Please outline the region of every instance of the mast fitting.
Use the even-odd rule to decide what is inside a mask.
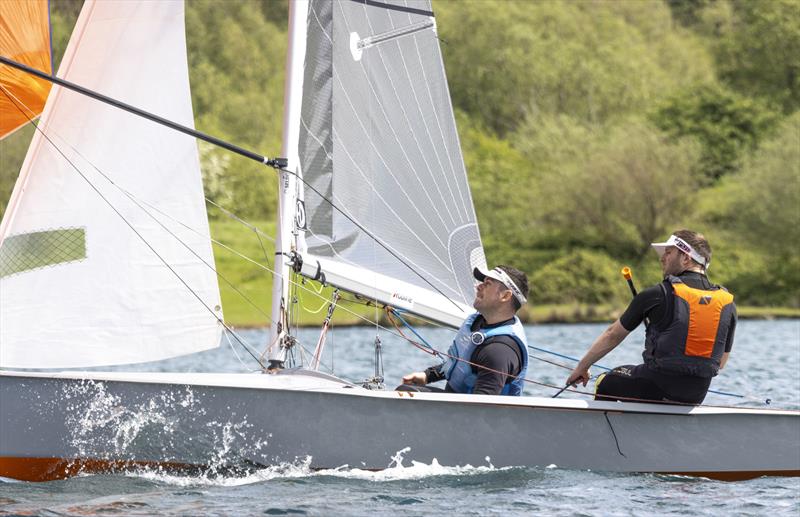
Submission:
[[[288,165],[288,158],[272,158],[264,157],[263,163],[268,166],[272,167],[276,169],[285,169]]]

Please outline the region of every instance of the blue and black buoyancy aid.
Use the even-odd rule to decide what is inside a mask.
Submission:
[[[477,372],[473,366],[465,361],[470,361],[476,348],[484,343],[491,337],[504,335],[512,337],[519,347],[521,362],[520,372],[515,379],[506,383],[500,395],[521,396],[528,365],[527,343],[523,327],[519,319],[515,316],[512,323],[495,327],[473,331],[472,327],[479,313],[475,313],[465,319],[448,351],[449,356],[443,366],[443,371],[450,387],[457,393],[472,393],[477,379]],[[456,357],[461,360],[451,358]]]

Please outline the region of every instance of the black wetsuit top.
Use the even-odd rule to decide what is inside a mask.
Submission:
[[[506,383],[512,380],[521,370],[522,359],[518,344],[514,338],[510,336],[501,335],[487,338],[483,344],[476,347],[469,362],[486,367],[472,366],[473,370],[476,370],[477,378],[473,390],[473,394],[482,394],[497,395],[501,393]],[[483,316],[478,316],[472,326],[471,331],[494,328],[500,326],[513,324],[513,318],[491,325],[487,325]],[[432,383],[445,379],[441,364],[426,369],[427,383]],[[448,383],[445,388],[445,392],[454,392]]]

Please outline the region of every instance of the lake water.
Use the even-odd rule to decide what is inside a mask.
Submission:
[[[377,473],[348,468],[313,472],[303,463],[280,465],[237,477],[209,474],[187,477],[146,470],[116,475],[89,475],[48,483],[0,482],[0,515],[351,515],[357,516],[400,515],[633,515],[800,515],[800,478],[766,478],[730,483],[697,478],[644,474],[614,474],[547,468],[495,468],[490,465],[470,466],[448,466],[405,463]],[[740,322],[728,367],[714,381],[711,388],[721,393],[707,396],[707,404],[761,406],[769,398],[773,407],[800,409],[800,321],[794,320]],[[329,334],[323,369],[357,382],[373,374],[375,328],[334,328]],[[538,325],[526,327],[530,345],[578,358],[605,326],[588,325]],[[137,368],[150,371],[248,371],[254,362],[237,344],[238,358],[226,341],[220,349]],[[387,387],[393,388],[404,374],[434,364],[435,360],[392,334],[380,331]],[[643,335],[640,329],[600,363],[607,366],[639,362]],[[546,384],[562,385],[569,370],[532,358],[528,377]],[[446,329],[421,328],[422,336],[436,347],[444,350],[453,333]],[[260,351],[267,339],[264,330],[246,330],[240,335]],[[555,390],[535,384],[526,388],[526,395],[551,396]],[[304,329],[298,334],[310,349],[316,341],[318,330]],[[569,366],[573,361],[535,350],[532,355]],[[562,397],[584,397],[567,392]]]

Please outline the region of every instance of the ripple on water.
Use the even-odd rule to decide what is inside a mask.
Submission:
[[[381,494],[382,495],[373,496],[371,500],[382,503],[386,503],[401,506],[413,505],[416,504],[423,503],[426,501],[424,499],[411,497],[397,496]]]

